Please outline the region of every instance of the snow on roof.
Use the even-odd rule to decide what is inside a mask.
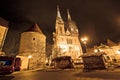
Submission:
[[[96,53],[86,53],[82,55],[82,57],[86,57],[95,56],[100,56],[106,54],[103,52],[98,52]]]

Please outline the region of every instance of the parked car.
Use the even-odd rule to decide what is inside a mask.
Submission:
[[[83,54],[82,58],[83,60],[84,70],[93,70],[100,69],[98,70],[103,69],[108,69],[108,68],[113,66],[113,62],[108,55],[107,55],[103,52],[99,52],[97,53],[89,53]]]
[[[14,72],[15,71],[19,71],[21,66],[21,59],[19,58],[7,56],[0,56],[0,74],[4,75],[5,74],[10,74]]]
[[[14,67],[15,61],[15,57],[1,56],[0,57],[0,74],[10,74],[14,72]]]
[[[60,56],[62,57],[57,57],[52,60],[52,66],[55,68],[60,69],[73,68],[74,66],[73,65],[73,61],[71,57],[69,56]]]

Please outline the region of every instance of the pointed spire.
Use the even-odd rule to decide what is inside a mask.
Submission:
[[[60,13],[59,6],[57,4],[57,11],[56,22],[60,22],[63,23],[63,20]]]
[[[57,4],[57,17],[60,18],[61,18],[59,7]]]
[[[78,30],[76,25],[74,21],[72,21],[69,10],[67,8],[68,20],[68,30],[69,30],[71,34],[78,34]]]
[[[60,34],[64,34],[65,33],[64,30],[64,22],[60,14],[59,7],[57,4],[57,10],[56,23],[56,33]]]
[[[69,9],[67,9],[68,19],[69,20],[71,20],[71,18],[70,14]]]

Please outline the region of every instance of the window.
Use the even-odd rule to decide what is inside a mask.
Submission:
[[[35,40],[35,38],[32,39]]]
[[[72,40],[71,39],[67,39],[67,44],[72,44]]]
[[[0,66],[7,66],[12,65],[12,60],[1,60],[0,62]]]
[[[60,27],[60,33],[62,33],[62,27]]]

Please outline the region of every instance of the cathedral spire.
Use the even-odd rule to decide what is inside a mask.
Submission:
[[[64,22],[62,18],[60,12],[58,4],[57,6],[57,10],[56,23],[56,33],[58,34],[62,34],[63,35],[65,33],[64,28]]]
[[[68,21],[68,29],[71,34],[77,34],[78,36],[78,32],[77,25],[75,23],[71,18],[69,10],[67,9]]]
[[[70,14],[69,9],[67,9],[68,19],[69,20],[71,20],[71,18]]]
[[[59,7],[57,4],[57,18],[61,18]]]
[[[56,22],[64,23],[63,22],[63,20],[60,13],[59,6],[57,4],[57,11]]]

